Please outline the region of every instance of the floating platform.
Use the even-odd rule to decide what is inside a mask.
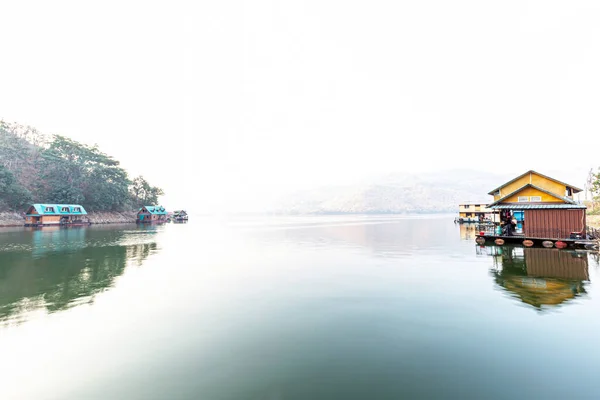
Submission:
[[[90,222],[74,222],[72,223],[25,223],[24,226],[27,227],[66,227],[79,226],[77,227],[84,226],[89,226],[93,224]]]
[[[476,241],[481,244],[498,244],[497,240],[504,241],[501,243],[514,244],[524,244],[525,241],[531,241],[534,246],[542,246],[547,247],[544,242],[551,242],[553,248],[557,242],[561,242],[565,243],[567,247],[582,248],[593,250],[598,250],[600,246],[598,241],[585,239],[575,239],[567,238],[563,239],[551,238],[537,238],[527,237],[523,235],[512,235],[512,236],[488,234],[476,234]]]

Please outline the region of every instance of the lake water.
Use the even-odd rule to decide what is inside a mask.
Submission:
[[[476,246],[473,227],[454,225],[452,216],[378,217],[350,217],[195,219],[186,224],[139,227],[135,225],[62,229],[0,229],[0,399],[345,399],[509,399],[600,398],[600,386],[596,381],[600,367],[600,268],[595,253],[512,247]]]

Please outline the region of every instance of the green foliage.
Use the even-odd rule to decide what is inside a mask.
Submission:
[[[595,173],[591,172],[591,177],[590,182],[591,184],[590,189],[593,199],[597,201],[600,200],[600,169],[599,167],[599,171]]]
[[[143,204],[155,204],[164,192],[159,188],[153,187],[142,177],[138,177],[132,182],[117,160],[100,151],[97,146],[89,146],[57,134],[51,138],[42,135],[34,129],[0,121],[0,207],[21,210],[26,203],[36,202],[81,204],[90,211],[118,211],[136,208]]]
[[[105,164],[99,166],[92,171],[89,176],[92,184],[88,185],[86,191],[87,207],[91,210],[111,210],[109,211],[119,210],[128,207],[130,202],[129,187],[130,181],[125,170],[115,165],[111,166]]]
[[[0,198],[5,207],[12,209],[17,209],[21,208],[30,201],[32,196],[30,192],[17,181],[12,173],[4,166],[0,165]]]
[[[593,215],[597,215],[600,211],[598,207],[600,200],[600,167],[597,173],[592,169],[589,171],[585,186],[586,192],[586,200],[588,197],[587,192],[589,191],[592,199],[589,203],[587,213]]]
[[[158,203],[158,197],[165,193],[160,188],[151,186],[143,177],[140,176],[134,179],[130,187],[131,198],[133,203],[138,207],[145,205],[154,205]]]

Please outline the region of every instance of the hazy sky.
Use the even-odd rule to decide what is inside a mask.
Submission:
[[[286,1],[245,1],[133,2],[29,1],[4,2],[1,7],[0,119],[32,125],[46,133],[59,133],[100,147],[118,159],[134,175],[141,173],[168,192],[164,204],[174,207],[230,207],[245,203],[249,209],[291,188],[352,181],[367,176],[396,171],[414,172],[468,167],[496,172],[562,171],[560,178],[582,186],[586,169],[600,166],[598,154],[600,123],[600,2],[596,1]]]

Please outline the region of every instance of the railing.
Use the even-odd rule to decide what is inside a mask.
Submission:
[[[498,225],[484,224],[479,224],[477,227],[477,232],[484,232],[484,235],[496,235],[496,226]]]
[[[560,239],[585,239],[585,236],[580,234],[572,234],[572,232],[558,228],[528,229],[525,235],[525,232],[519,233],[513,231],[511,235],[507,235],[504,230],[498,235],[495,227],[490,227],[480,226],[479,232],[484,232],[485,235],[500,236],[525,236],[529,238],[537,238]],[[600,230],[595,230],[596,237],[600,238]]]

